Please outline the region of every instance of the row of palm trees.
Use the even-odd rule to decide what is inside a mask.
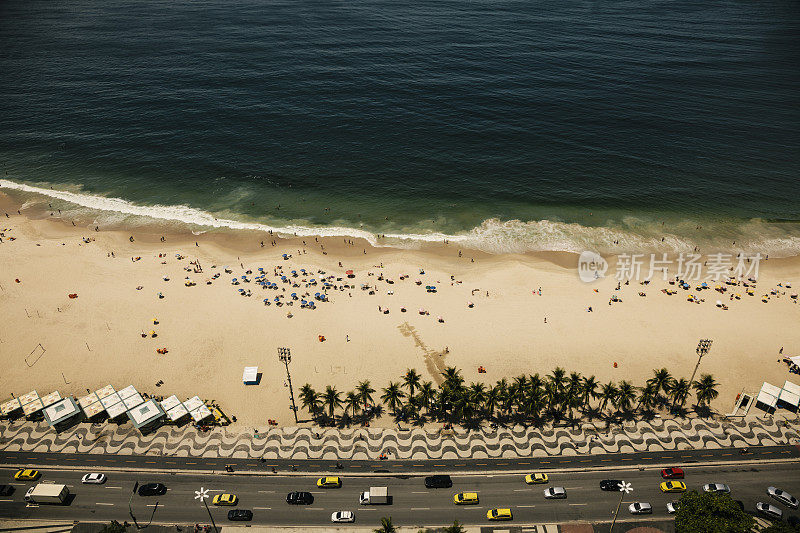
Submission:
[[[437,387],[430,381],[424,381],[415,369],[408,369],[401,379],[382,388],[378,397],[381,403],[375,403],[376,391],[368,380],[360,381],[353,390],[343,394],[330,384],[320,393],[307,383],[300,388],[301,405],[318,424],[365,422],[383,413],[383,405],[397,420],[409,420],[420,423],[430,420],[458,423],[467,426],[478,426],[482,421],[499,422],[510,421],[540,423],[547,421],[575,420],[575,414],[611,420],[635,415],[652,416],[658,409],[667,409],[674,413],[685,414],[685,405],[694,390],[697,412],[709,412],[709,403],[718,397],[718,384],[711,375],[705,374],[692,383],[684,378],[676,379],[664,368],[654,370],[652,377],[639,387],[626,380],[602,384],[593,376],[584,377],[578,372],[568,373],[558,366],[548,375],[520,375],[509,381],[504,378],[491,385],[478,382],[467,384],[458,369],[449,366],[442,373],[442,383]]]

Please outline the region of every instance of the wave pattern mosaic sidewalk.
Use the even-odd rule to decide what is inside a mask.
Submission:
[[[260,458],[271,459],[377,459],[381,453],[390,453],[393,460],[542,457],[672,450],[706,449],[764,445],[798,444],[800,433],[796,424],[763,420],[719,421],[689,419],[640,422],[606,430],[587,424],[573,428],[531,428],[519,427],[474,431],[442,436],[438,430],[344,429],[279,428],[261,432],[224,430],[202,433],[191,427],[182,428],[166,427],[144,437],[130,425],[84,424],[58,434],[45,423],[0,423],[0,451],[54,452],[192,457]]]

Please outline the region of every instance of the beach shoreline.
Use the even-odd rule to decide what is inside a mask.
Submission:
[[[269,418],[293,426],[283,365],[277,358],[277,347],[291,347],[294,391],[307,382],[319,391],[332,384],[344,395],[364,379],[379,391],[412,367],[435,386],[444,367],[459,367],[466,381],[490,384],[519,375],[548,374],[556,367],[597,376],[598,382],[628,380],[641,387],[654,369],[665,367],[676,377],[689,377],[696,361],[695,349],[698,339],[714,339],[712,351],[703,361],[699,372],[713,374],[719,383],[720,398],[711,405],[719,412],[727,412],[740,391],[757,392],[763,380],[780,386],[790,376],[778,355],[800,351],[800,332],[794,327],[800,308],[785,289],[762,302],[760,296],[783,284],[800,281],[800,257],[775,258],[762,262],[757,294],[736,300],[709,290],[697,293],[705,302],[688,303],[684,292],[669,297],[660,291],[673,286],[658,278],[647,286],[635,282],[619,287],[612,275],[592,284],[579,281],[576,254],[567,252],[489,253],[459,249],[458,244],[430,243],[415,249],[373,247],[363,240],[338,237],[284,239],[248,230],[217,230],[198,234],[157,223],[140,226],[95,229],[88,217],[76,225],[44,210],[20,208],[19,200],[0,192],[0,216],[6,237],[0,245],[0,312],[6,318],[0,326],[0,349],[6,369],[0,381],[3,400],[36,389],[43,394],[55,390],[78,396],[111,383],[119,389],[130,384],[152,395],[199,396],[217,403],[241,425],[264,426]],[[319,286],[265,291],[250,282],[231,287],[231,278],[262,267],[272,281],[280,282],[277,266],[285,273],[305,268],[311,277],[321,270],[346,282],[345,270],[354,270],[353,288],[329,291],[330,302],[316,301],[316,310],[262,304],[262,298],[320,291]],[[258,365],[264,377],[257,387],[241,384],[242,367]],[[35,363],[26,359],[38,345],[45,350]],[[373,425],[394,425],[386,413]],[[191,272],[190,261],[200,262],[202,273]],[[254,293],[250,298],[238,295],[242,287]],[[729,311],[713,305],[723,299]],[[375,294],[359,289],[369,283]],[[197,285],[184,286],[186,275]],[[169,349],[165,355],[155,353],[162,346]],[[155,330],[157,338],[139,334]]]

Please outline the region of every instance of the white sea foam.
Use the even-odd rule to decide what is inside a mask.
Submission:
[[[377,234],[363,229],[344,226],[318,226],[300,223],[277,225],[237,220],[230,215],[222,217],[185,205],[138,205],[123,199],[87,194],[82,192],[46,188],[0,179],[0,187],[53,198],[102,213],[105,221],[115,223],[135,223],[148,220],[168,221],[186,224],[194,234],[200,234],[212,227],[267,232],[286,237],[345,237],[366,239],[372,246],[411,248],[418,247],[424,243],[440,243],[446,240],[461,247],[495,253],[520,253],[534,251],[565,251],[579,253],[587,249],[607,253],[691,252],[698,245],[707,253],[713,250],[731,250],[785,256],[800,255],[800,224],[770,224],[757,219],[741,221],[709,229],[701,235],[694,231],[694,222],[674,223],[668,232],[655,220],[626,216],[620,221],[606,225],[592,226],[548,220],[529,221],[489,219],[473,229],[456,235],[424,230]],[[25,204],[34,205],[34,201],[27,199]],[[697,235],[691,239],[685,235]]]

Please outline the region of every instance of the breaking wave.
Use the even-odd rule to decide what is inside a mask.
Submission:
[[[427,243],[441,243],[445,241],[465,248],[494,253],[519,253],[541,251],[562,251],[579,253],[584,250],[593,250],[603,254],[626,253],[687,252],[699,247],[705,252],[729,250],[785,256],[800,255],[800,225],[796,222],[778,223],[754,219],[729,220],[722,222],[706,221],[701,232],[695,222],[677,219],[665,230],[662,222],[646,216],[626,215],[598,226],[548,220],[529,221],[489,219],[469,230],[452,234],[421,227],[414,231],[380,233],[344,225],[325,226],[302,222],[268,223],[236,219],[235,215],[222,216],[184,205],[139,205],[124,199],[88,194],[82,192],[39,187],[0,178],[0,188],[53,198],[93,211],[107,222],[134,225],[149,221],[165,221],[187,225],[192,233],[199,234],[211,228],[271,232],[280,237],[338,237],[362,239],[377,247],[415,248]]]

